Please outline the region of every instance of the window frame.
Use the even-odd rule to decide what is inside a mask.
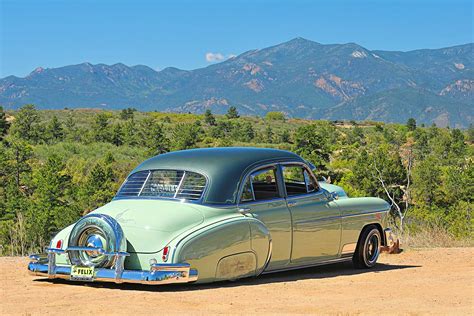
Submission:
[[[255,204],[264,203],[272,201],[284,199],[284,192],[281,186],[281,171],[278,163],[272,163],[270,164],[262,165],[254,168],[247,172],[242,183],[240,188],[236,205],[247,204]],[[250,177],[256,172],[266,169],[275,169],[275,181],[277,186],[278,196],[273,198],[261,200],[255,200],[255,194],[253,188],[252,182]],[[253,200],[242,201],[243,190],[247,181],[250,181],[250,187],[252,192]]]
[[[136,172],[129,174],[120,186],[112,200],[132,199],[155,200],[164,200],[182,202],[200,204],[202,204],[206,196],[210,183],[209,178],[206,174],[194,170],[186,169],[181,169],[159,168],[149,169],[137,170]],[[119,196],[118,194],[131,176],[139,172],[145,172],[149,172],[146,179],[140,191],[140,194],[145,184],[152,172],[157,171],[182,171],[185,173],[195,173],[205,178],[205,185],[202,191],[201,195],[199,199],[191,199],[175,197],[153,196]]]
[[[321,188],[314,174],[307,164],[302,162],[285,162],[279,164],[281,169],[281,174],[283,185],[285,192],[285,198],[290,199],[296,199],[305,197],[320,193],[321,192]],[[283,167],[286,166],[291,166],[291,165],[295,166],[299,166],[303,168],[303,169],[307,171],[309,177],[314,181],[315,185],[315,189],[313,192],[309,192],[302,194],[289,196],[287,192],[286,187],[283,176]],[[306,182],[306,177],[305,180],[305,185],[307,189],[308,185]]]
[[[312,194],[318,192],[320,189],[319,183],[313,174],[310,169],[306,164],[290,163],[282,163],[284,164],[280,164],[281,168],[283,185],[285,189],[285,197],[290,198],[294,198],[298,197]],[[309,178],[312,179],[315,184],[315,187],[313,191],[299,194],[291,195],[289,195],[286,186],[285,178],[283,173],[283,169],[286,167],[297,167],[301,169],[303,173],[302,175],[304,180],[306,191],[308,191],[309,184],[306,177],[304,173],[306,170],[306,174],[307,172]]]
[[[238,193],[238,197],[236,201],[236,205],[253,204],[265,203],[278,200],[285,199],[295,199],[313,195],[321,193],[321,188],[314,174],[307,164],[301,161],[283,161],[279,162],[269,163],[255,167],[246,172],[243,178],[245,180],[241,182]],[[270,168],[272,167],[276,168],[276,177],[277,185],[279,193],[279,197],[265,200],[258,200],[242,201],[243,190],[248,179],[253,173],[262,169]],[[315,191],[299,195],[288,196],[285,185],[283,177],[282,167],[286,165],[297,165],[303,167],[307,171],[310,178],[312,178],[315,183]],[[251,184],[252,194],[254,198],[253,186]]]

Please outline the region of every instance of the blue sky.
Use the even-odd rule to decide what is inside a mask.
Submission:
[[[299,36],[322,43],[335,43],[356,42],[369,49],[402,50],[445,47],[473,41],[473,2],[464,0],[441,1],[437,0],[325,1],[271,1],[267,0],[239,1],[168,1],[46,0],[0,0],[0,77],[11,75],[24,76],[37,67],[56,67],[84,62],[113,64],[119,62],[129,65],[144,64],[156,69],[172,66],[184,69],[192,69],[207,66],[206,53],[211,62],[252,49],[267,47]]]

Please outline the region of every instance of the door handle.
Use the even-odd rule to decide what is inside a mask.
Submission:
[[[287,203],[288,207],[292,207],[296,206],[297,202],[296,204],[296,201],[288,201]]]
[[[239,208],[238,211],[240,213],[243,215],[246,215],[250,213],[251,209],[249,208]]]

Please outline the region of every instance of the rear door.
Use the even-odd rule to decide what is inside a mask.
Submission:
[[[239,208],[246,213],[250,214],[264,223],[269,230],[272,240],[272,256],[266,271],[284,268],[289,264],[290,260],[292,242],[291,219],[290,213],[288,209],[281,184],[277,179],[278,169],[276,165],[272,165],[255,170],[246,179],[240,201]]]
[[[303,264],[333,259],[338,257],[340,244],[341,232],[341,217],[340,211],[336,203],[329,199],[324,190],[320,189],[314,176],[308,167],[303,164],[295,163],[281,164],[282,177],[284,184],[287,204],[291,214],[293,223],[292,230],[293,234],[291,264]]]

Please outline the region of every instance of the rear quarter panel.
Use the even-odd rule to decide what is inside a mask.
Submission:
[[[270,238],[268,231],[262,223],[252,218],[243,216],[218,222],[202,228],[191,233],[177,242],[175,246],[175,251],[173,257],[173,262],[187,262],[194,268],[198,270],[198,282],[209,282],[223,280],[228,280],[257,275],[263,270],[269,250]]]
[[[354,252],[360,234],[364,226],[371,224],[377,224],[383,229],[385,228],[386,218],[390,209],[390,205],[385,201],[379,198],[365,197],[367,198],[354,198],[340,199],[336,200],[341,212],[342,220],[341,245],[341,255],[352,253]]]

